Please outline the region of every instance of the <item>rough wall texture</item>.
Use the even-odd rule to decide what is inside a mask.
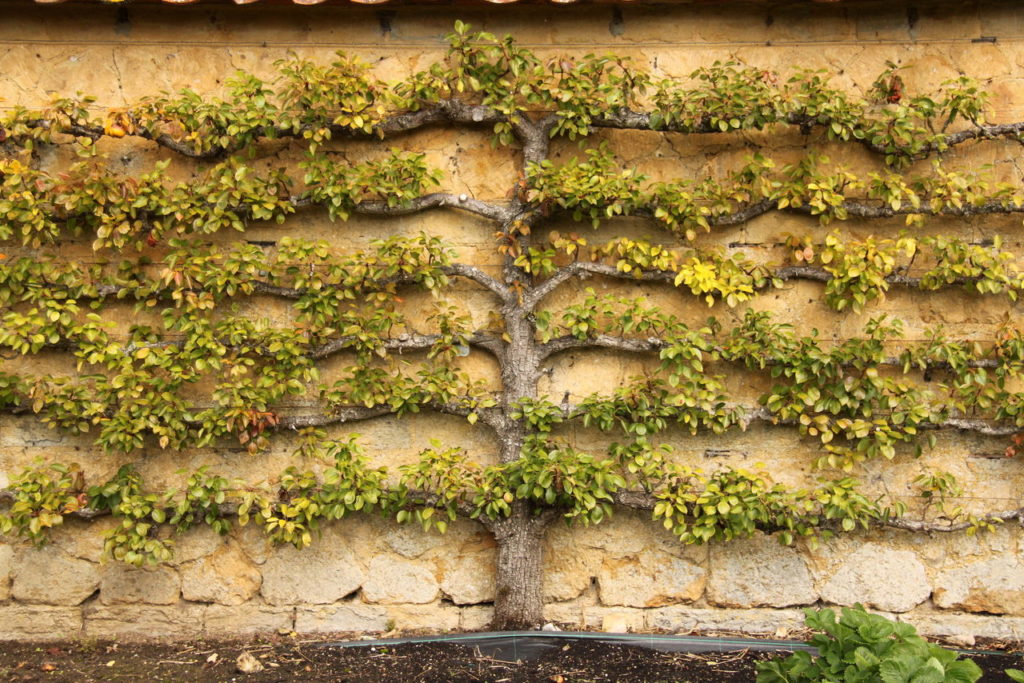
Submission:
[[[138,570],[101,560],[103,521],[69,523],[44,550],[0,543],[0,638],[34,638],[222,634],[288,629],[299,632],[476,629],[487,624],[493,593],[494,546],[488,534],[466,521],[439,537],[372,517],[336,523],[307,551],[267,547],[255,531],[243,528],[222,539],[203,529],[180,538],[170,565]],[[895,531],[847,536],[818,548],[782,547],[766,536],[712,547],[686,547],[645,519],[623,511],[597,528],[552,528],[545,547],[547,619],[576,626],[616,629],[721,629],[762,632],[798,626],[801,605],[862,603],[918,624],[926,633],[1024,638],[1024,535],[1018,527],[978,536],[947,534],[931,537]],[[613,16],[611,8],[516,8],[461,11],[460,17],[493,33],[510,33],[540,53],[610,51],[633,56],[664,75],[686,75],[699,66],[730,57],[785,73],[793,66],[828,68],[852,91],[868,86],[888,60],[906,65],[907,89],[928,87],[964,72],[989,81],[996,122],[1024,119],[1024,15],[1012,3],[968,4],[954,10],[877,6],[793,10],[780,7],[633,7]],[[118,107],[160,89],[214,90],[237,68],[269,75],[272,63],[290,50],[317,59],[339,49],[363,57],[384,77],[400,77],[440,56],[454,13],[403,8],[387,19],[350,9],[279,7],[99,8],[30,7],[0,2],[0,90],[7,104],[41,104],[52,92],[96,94],[98,107]],[[287,442],[258,457],[222,448],[171,454],[154,449],[142,458],[96,453],[89,439],[64,438],[28,417],[1,416],[0,472],[14,473],[37,459],[80,462],[97,481],[132,459],[152,486],[172,485],[178,468],[205,465],[256,482],[290,464]],[[929,294],[896,291],[861,315],[835,315],[820,302],[820,285],[801,283],[759,298],[752,305],[837,340],[858,334],[868,318],[883,311],[903,319],[908,340],[939,321],[953,337],[985,337],[1010,309],[1004,300],[947,291]],[[984,457],[1002,450],[999,440],[945,432],[923,459],[866,464],[856,474],[879,492],[899,496],[925,465],[954,472],[973,497],[962,504],[976,510],[1019,507],[1024,484],[1020,461]],[[719,174],[756,146],[767,146],[781,160],[805,153],[808,142],[798,135],[695,139],[650,133],[603,132],[623,161],[656,176]],[[679,459],[700,466],[765,464],[775,480],[791,484],[814,482],[813,453],[791,429],[759,427],[722,436],[672,435]],[[360,245],[384,234],[429,232],[443,236],[465,262],[492,267],[497,261],[487,224],[444,212],[387,221],[354,219],[340,227],[315,214],[299,214],[287,226],[305,235]],[[485,134],[432,130],[404,138],[401,146],[426,152],[430,163],[445,170],[447,187],[484,199],[501,199],[517,169],[508,151],[492,149]],[[495,460],[495,443],[457,418],[416,416],[360,424],[363,442],[376,461],[393,467],[412,461],[434,436],[466,447],[481,463]],[[644,360],[612,354],[566,354],[557,358],[540,391],[557,397],[606,390],[642,369]],[[779,238],[814,227],[802,219],[771,214],[727,235],[756,257],[779,260]],[[972,237],[1002,232],[1006,248],[1022,254],[1019,218],[929,222],[929,230]],[[996,140],[963,154],[969,164],[992,163],[998,173],[1019,180],[1018,145]],[[633,286],[591,285],[631,296],[645,294],[686,319],[700,320],[708,310],[694,299]],[[111,163],[130,173],[145,170],[161,153],[132,142],[107,142]],[[637,220],[603,225],[603,236],[653,234]],[[863,150],[817,145],[857,167],[874,163]],[[477,324],[484,325],[491,300],[474,290],[465,301]],[[762,380],[739,374],[730,389],[755,400]],[[576,428],[572,435],[581,448],[604,446],[604,437]],[[68,364],[58,353],[28,360],[41,372]],[[860,236],[898,226],[850,223],[843,229]],[[256,226],[250,237],[274,239],[281,228]],[[268,302],[254,302],[260,316],[284,316]],[[488,359],[466,361],[482,375],[494,375]],[[571,289],[552,300],[552,307],[580,296]],[[346,147],[354,157],[371,148],[360,142]]]

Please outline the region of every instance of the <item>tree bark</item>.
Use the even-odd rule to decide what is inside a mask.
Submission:
[[[493,630],[524,630],[536,628],[543,623],[543,541],[545,532],[551,521],[550,509],[539,515],[534,515],[524,501],[515,501],[512,516],[493,523],[491,528],[498,545],[496,576],[495,610],[492,625]]]

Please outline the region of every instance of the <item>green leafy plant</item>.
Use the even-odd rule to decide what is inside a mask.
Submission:
[[[826,681],[904,683],[931,681],[938,683],[972,683],[981,677],[982,671],[972,660],[959,658],[957,653],[929,643],[917,635],[913,626],[868,613],[859,605],[854,608],[843,608],[838,620],[832,610],[805,610],[807,627],[819,632],[808,641],[818,652],[798,651],[783,659],[757,663],[757,683],[789,683]]]

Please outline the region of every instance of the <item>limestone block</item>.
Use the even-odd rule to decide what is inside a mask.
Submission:
[[[489,606],[472,606],[460,609],[460,621],[459,628],[463,631],[487,631],[493,618],[493,607]]]
[[[781,628],[792,630],[803,627],[804,617],[802,611],[794,609],[716,609],[694,608],[682,606],[670,606],[647,612],[647,628],[682,633],[688,633],[696,631],[734,631],[746,633],[774,633]]]
[[[460,608],[451,605],[436,603],[421,605],[388,605],[386,609],[390,628],[402,631],[428,631],[432,633],[457,630],[460,626]]]
[[[447,561],[441,573],[440,588],[456,605],[468,605],[494,601],[495,591],[495,571],[496,555],[494,551],[487,550],[475,553],[461,554]]]
[[[21,602],[71,606],[80,604],[94,593],[99,587],[100,576],[99,565],[69,556],[53,544],[41,548],[25,547],[18,550],[14,557],[13,580],[10,593],[13,598]]]
[[[570,602],[545,604],[543,610],[544,621],[553,623],[568,625],[574,628],[582,627],[583,623],[583,611],[585,607],[578,601],[572,601]]]
[[[0,640],[49,640],[78,638],[81,634],[82,624],[81,607],[56,607],[10,605],[0,606]]]
[[[328,632],[382,632],[388,629],[388,615],[383,607],[354,602],[347,604],[297,608],[295,619],[295,631],[299,633]]]
[[[299,551],[289,546],[277,547],[262,567],[263,583],[261,592],[265,600],[271,605],[286,605],[306,603],[319,604],[333,603],[358,590],[365,580],[365,572],[347,545],[341,543],[335,534],[325,532],[323,537],[312,546]]]
[[[871,607],[890,612],[906,612],[927,599],[931,593],[931,586],[924,566],[914,552],[907,550],[896,550],[877,543],[866,543],[849,556],[832,576],[820,586],[820,594],[824,601],[841,605],[851,605],[859,602]]]
[[[239,546],[254,564],[263,565],[276,550],[267,537],[260,526],[252,522],[245,526],[237,528],[234,533],[234,537]]]
[[[928,636],[943,637],[957,636],[962,637],[970,636],[1017,641],[1024,639],[1024,618],[1004,616],[989,616],[954,614],[945,611],[929,612],[916,611],[898,616],[898,620],[907,622],[915,626],[920,634]]]
[[[181,580],[177,572],[173,568],[164,566],[137,568],[116,561],[103,568],[100,584],[100,601],[104,604],[127,604],[140,603],[166,605],[174,604],[179,600],[181,591]]]
[[[817,600],[811,576],[803,559],[795,548],[783,546],[773,537],[760,534],[751,538],[713,545],[710,555],[710,570],[707,587],[707,598],[711,603],[725,607],[781,607],[809,604]]]
[[[634,607],[658,607],[678,602],[690,602],[700,597],[705,587],[707,573],[705,569],[682,559],[661,553],[643,552],[635,558],[617,559],[607,559],[599,571],[597,576],[600,600],[605,605],[614,605]]]
[[[140,638],[197,637],[201,635],[205,606],[180,603],[174,606],[159,606],[125,605],[113,606],[99,605],[83,608],[84,634],[86,638],[109,638],[121,636],[128,636]]]
[[[102,517],[88,522],[80,520],[68,519],[59,527],[55,531],[52,538],[53,544],[66,552],[69,556],[91,562],[101,562],[104,558],[104,533],[121,523],[112,517]]]
[[[611,608],[599,606],[584,607],[583,614],[583,626],[588,629],[599,629],[607,633],[622,633],[643,631],[645,627],[645,610],[639,609],[633,609]]]
[[[200,525],[181,535],[174,538],[173,557],[169,563],[173,564],[186,564],[210,555],[227,542],[226,538],[220,535],[207,525]]]
[[[932,596],[935,606],[968,611],[1024,616],[1024,564],[1020,555],[998,557],[944,572],[938,578]]]
[[[589,567],[590,562],[580,561],[571,558],[564,562],[558,562],[550,559],[545,564],[543,580],[543,595],[545,601],[561,601],[572,600],[580,596],[591,584],[594,572]]]
[[[294,608],[274,607],[249,603],[236,606],[210,605],[206,610],[204,616],[204,634],[222,636],[245,634],[277,632],[282,629],[292,629],[294,618]]]
[[[0,601],[8,600],[10,593],[10,586],[11,582],[10,577],[13,565],[14,550],[10,545],[0,544]]]
[[[404,603],[421,604],[431,602],[436,599],[439,589],[438,583],[433,573],[433,563],[427,564],[380,555],[371,560],[368,569],[367,578],[363,585],[363,598],[369,603]]]
[[[262,581],[260,573],[241,550],[235,542],[222,546],[212,554],[183,566],[181,577],[183,597],[188,601],[214,603],[225,605],[238,605],[248,600],[259,591]]]
[[[425,532],[420,528],[411,524],[393,525],[383,536],[384,542],[394,551],[406,558],[411,559],[418,558],[426,552],[442,544],[446,541],[445,537],[438,534]]]

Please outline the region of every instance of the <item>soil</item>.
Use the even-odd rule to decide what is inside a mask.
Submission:
[[[741,651],[729,653],[665,653],[632,646],[584,641],[564,641],[531,661],[505,662],[484,655],[472,646],[452,643],[379,645],[347,648],[325,647],[325,641],[300,640],[293,637],[275,637],[247,642],[137,643],[87,642],[42,643],[6,643],[0,646],[0,680],[11,681],[240,681],[320,681],[425,683],[459,681],[581,683],[587,681],[672,681],[698,683],[751,682],[755,677],[755,663],[780,653]],[[1004,668],[1024,668],[1024,658],[1020,653],[992,652],[972,657],[986,672],[983,683],[1005,682]],[[261,672],[246,674],[238,672],[236,660],[243,651],[252,654],[264,667]]]

